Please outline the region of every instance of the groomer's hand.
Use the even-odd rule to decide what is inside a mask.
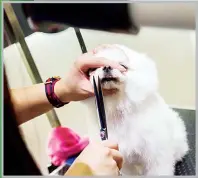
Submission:
[[[103,58],[98,58],[94,57],[94,51],[91,52],[87,53],[86,53],[80,56],[75,62],[70,71],[65,78],[63,78],[58,82],[56,83],[55,88],[55,92],[60,99],[64,102],[77,101],[83,100],[91,96],[94,96],[94,91],[93,86],[92,86],[86,73],[90,68],[98,68],[103,66],[110,65],[114,68],[118,69],[123,72],[127,69],[124,68],[119,64],[112,62],[111,62]]]
[[[80,169],[83,169],[84,175],[92,175],[96,176],[103,175],[117,175],[119,174],[119,170],[122,168],[123,160],[122,156],[118,150],[118,145],[115,143],[108,141],[102,141],[104,142],[96,143],[90,143],[83,151],[75,161],[71,167],[72,173],[73,171],[75,175],[81,175],[81,173],[76,172]],[[67,172],[70,173],[70,172],[71,171]]]

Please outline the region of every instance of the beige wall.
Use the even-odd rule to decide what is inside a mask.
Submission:
[[[146,3],[134,3],[130,4],[132,10],[129,12],[133,13],[138,24],[140,24],[143,26],[152,26],[173,27],[180,28],[195,29],[195,19],[196,7],[195,3],[187,3],[187,1],[185,2],[179,2],[181,3],[175,2],[154,3],[150,2]]]
[[[118,43],[123,44],[140,52],[148,54],[156,63],[159,71],[160,87],[160,92],[168,104],[186,108],[195,108],[195,31],[185,30],[177,30],[169,29],[145,27],[141,29],[139,36],[135,36],[87,30],[82,30],[82,34],[85,41],[86,45],[89,50],[100,44],[109,43]],[[43,80],[51,76],[56,75],[64,76],[68,71],[74,60],[81,52],[78,42],[73,29],[72,28],[57,34],[50,34],[36,33],[26,38],[26,40],[40,72],[42,76]],[[43,172],[46,173],[46,168],[48,161],[45,151],[47,136],[50,130],[50,126],[45,115],[44,115],[27,123],[22,126],[25,135],[25,139],[30,150],[41,167]],[[16,45],[12,45],[4,50],[4,60],[7,70],[11,87],[20,87],[30,85],[31,81],[21,60],[21,57],[17,49]],[[85,120],[88,114],[83,106],[79,102],[74,102],[63,108],[56,110],[62,124],[72,128],[80,134],[86,134],[87,130]]]

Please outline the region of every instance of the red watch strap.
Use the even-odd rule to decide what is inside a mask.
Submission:
[[[59,108],[65,105],[66,104],[68,104],[68,102],[66,103],[62,102],[56,95],[54,91],[54,87],[56,83],[56,82],[60,80],[60,77],[54,77],[47,79],[45,83],[45,89],[46,95],[48,99],[48,100],[54,107]]]

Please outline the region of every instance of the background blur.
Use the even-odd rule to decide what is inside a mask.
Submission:
[[[140,33],[136,36],[132,35],[80,29],[87,49],[90,50],[101,44],[112,44],[116,43],[125,45],[141,53],[145,53],[155,61],[158,69],[160,84],[160,93],[168,104],[175,107],[187,109],[195,109],[195,9],[193,4],[181,3],[152,3],[148,4],[144,3],[134,4],[136,21],[141,25]],[[27,34],[26,40],[43,80],[55,75],[63,76],[67,73],[74,60],[82,53],[75,33],[73,28],[68,28],[60,33],[48,34],[40,32]],[[49,161],[46,154],[46,143],[48,134],[51,128],[46,116],[43,115],[21,126],[25,136],[25,140],[31,152],[40,166],[44,174],[47,174],[47,165]],[[22,60],[22,54],[18,49],[16,44],[8,45],[4,50],[4,60],[11,88],[21,87],[31,85],[31,81]],[[87,134],[87,128],[85,120],[89,116],[88,112],[80,102],[75,102],[56,110],[62,125],[70,127],[79,133],[83,135]]]

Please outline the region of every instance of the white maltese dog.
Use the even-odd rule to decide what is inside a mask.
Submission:
[[[170,175],[174,175],[174,167],[176,162],[182,159],[189,149],[188,145],[186,129],[184,123],[178,114],[168,106],[158,92],[158,81],[157,72],[155,64],[151,59],[144,55],[136,52],[124,46],[115,44],[117,45],[110,45],[104,48],[99,49],[95,55],[97,57],[103,57],[109,60],[118,62],[126,68],[127,72],[121,73],[120,71],[109,66],[93,69],[90,73],[90,79],[93,83],[93,75],[97,81],[98,75],[101,80],[103,89],[114,90],[114,94],[106,96],[104,96],[104,101],[107,119],[108,132],[109,140],[115,141],[119,144],[119,148],[124,158],[124,164],[121,172],[125,175],[149,175],[153,176]],[[88,117],[89,131],[89,136],[96,136],[96,130],[99,136],[99,122],[97,116],[95,102],[95,98],[91,98],[84,101],[89,110],[90,114],[95,114]]]

